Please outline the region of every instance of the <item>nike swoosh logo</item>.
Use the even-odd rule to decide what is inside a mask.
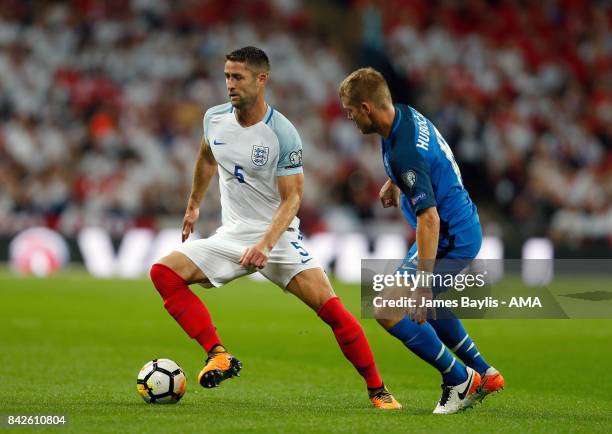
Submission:
[[[463,400],[466,396],[468,391],[469,391],[470,387],[471,386],[474,373],[472,372],[471,372],[467,382],[467,385],[464,391],[458,394],[459,399]]]
[[[305,264],[313,259],[314,258],[310,258],[306,260],[302,259],[302,264]]]
[[[215,139],[214,138],[213,144],[216,145],[222,145],[227,143],[225,142],[219,142]]]

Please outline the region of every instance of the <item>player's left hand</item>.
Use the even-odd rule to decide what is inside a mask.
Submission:
[[[257,244],[246,249],[241,258],[240,259],[240,265],[245,268],[255,267],[256,268],[261,269],[265,267],[268,261],[269,249],[261,242]]]
[[[436,318],[436,313],[435,308],[430,308],[422,305],[426,304],[430,304],[433,297],[432,289],[428,287],[417,287],[413,293],[411,298],[416,299],[415,307],[410,307],[408,310],[408,314],[412,320],[417,322],[417,323],[421,324],[427,321],[428,310],[431,309],[431,318],[435,320]]]
[[[400,189],[389,180],[382,186],[382,187],[379,193],[379,197],[384,208],[392,207],[396,207],[396,208],[400,206],[400,196],[401,192]]]

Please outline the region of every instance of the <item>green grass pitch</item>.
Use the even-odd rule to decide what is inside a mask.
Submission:
[[[161,300],[148,280],[97,280],[79,271],[47,279],[16,278],[6,273],[0,274],[0,413],[5,421],[8,414],[66,414],[69,423],[63,427],[49,428],[54,432],[164,433],[217,432],[380,432],[455,432],[608,432],[612,426],[612,400],[610,370],[612,355],[612,320],[466,320],[466,325],[486,359],[502,371],[507,381],[506,390],[463,414],[435,417],[431,412],[440,394],[439,375],[370,320],[362,320],[385,382],[405,408],[398,412],[380,412],[370,407],[362,381],[342,355],[328,327],[294,297],[269,284],[242,279],[220,289],[206,290],[194,287],[211,310],[221,338],[244,365],[241,377],[224,382],[218,389],[204,390],[197,385],[196,377],[205,357],[195,342],[187,338],[162,307]],[[181,403],[171,406],[146,405],[136,393],[136,374],[146,361],[162,357],[174,359],[184,368],[188,379],[187,392]],[[358,315],[359,287],[335,283],[336,290],[350,310]],[[11,428],[11,432],[28,432],[27,428]]]

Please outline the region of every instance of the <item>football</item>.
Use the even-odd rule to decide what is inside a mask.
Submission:
[[[145,402],[153,404],[167,404],[176,403],[181,399],[185,392],[186,384],[186,379],[183,371],[179,365],[170,359],[154,359],[143,366],[138,375],[137,380],[137,390],[139,394]]]

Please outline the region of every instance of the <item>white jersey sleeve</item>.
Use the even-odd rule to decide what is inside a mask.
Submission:
[[[302,144],[301,139],[296,129],[293,125],[286,117],[276,111],[271,119],[270,126],[278,138],[279,146],[279,157],[276,170],[277,176],[284,176],[303,173],[302,162]]]

